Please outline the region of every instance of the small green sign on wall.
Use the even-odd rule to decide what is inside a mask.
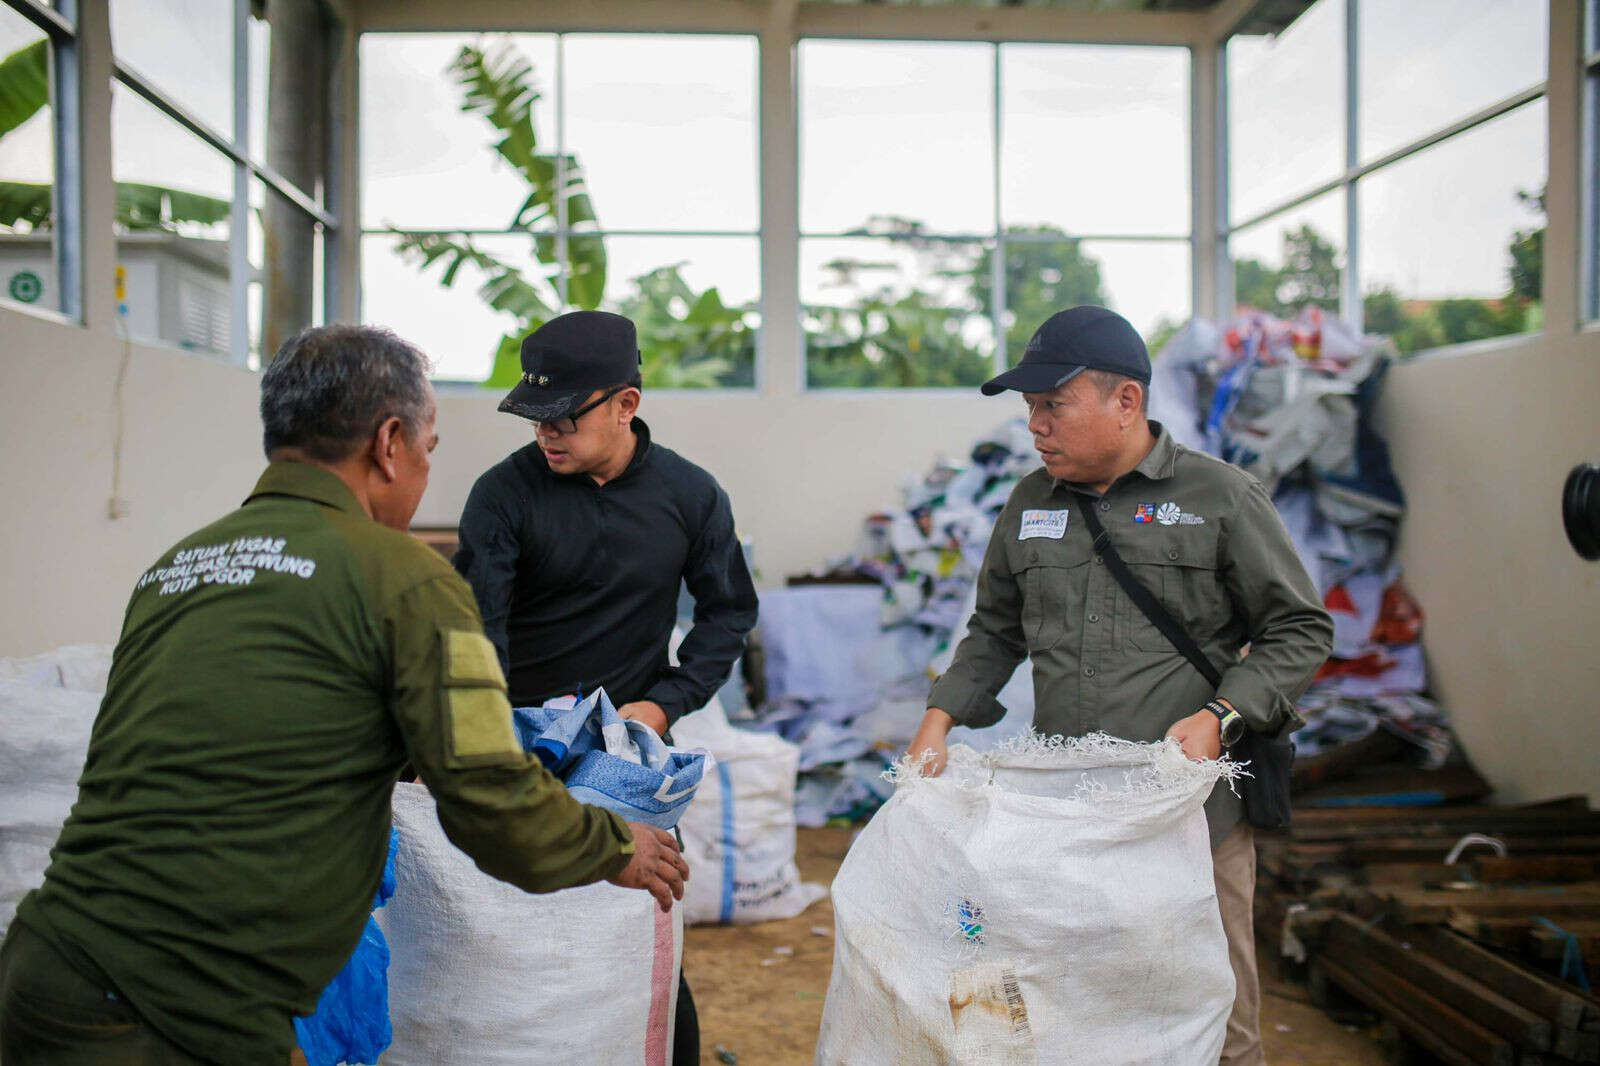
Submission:
[[[22,270],[12,275],[8,284],[8,291],[11,298],[22,303],[33,303],[39,300],[43,291],[43,283],[39,275],[29,270]]]

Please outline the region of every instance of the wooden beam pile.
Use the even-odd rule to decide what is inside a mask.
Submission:
[[[1298,810],[1292,827],[1282,834],[1258,834],[1257,932],[1263,943],[1304,960],[1314,999],[1331,1007],[1349,996],[1382,1017],[1412,1045],[1442,1063],[1481,1066],[1526,1066],[1600,1062],[1600,1002],[1577,983],[1580,965],[1600,969],[1600,817],[1581,797],[1522,807],[1470,806]],[[1469,833],[1491,838],[1506,850],[1480,843],[1463,848],[1452,865],[1443,861]]]

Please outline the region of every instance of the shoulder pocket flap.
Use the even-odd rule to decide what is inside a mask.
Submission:
[[[520,761],[525,757],[512,724],[512,710],[504,694],[497,689],[484,687],[447,688],[446,695],[452,765],[459,768],[476,766],[499,765]]]
[[[442,653],[441,657],[445,674],[443,681],[446,686],[469,686],[492,687],[505,691],[506,684],[494,646],[483,634],[469,630],[441,629]]]

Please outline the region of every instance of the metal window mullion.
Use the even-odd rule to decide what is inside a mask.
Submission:
[[[82,113],[82,86],[81,63],[76,35],[69,32],[51,33],[52,124],[55,170],[53,191],[54,259],[60,312],[69,318],[82,321],[84,314],[82,266],[85,252],[85,229],[83,220]],[[51,16],[77,24],[77,0],[61,0],[61,12],[50,11]]]
[[[114,58],[114,69],[117,80],[143,99],[235,163],[244,165],[250,173],[272,187],[278,194],[324,225],[335,225],[337,220],[312,198],[270,167],[253,161],[232,141],[189,112],[132,68]]]
[[[568,228],[565,232],[568,237],[585,238],[606,237],[749,238],[761,236],[761,229],[747,230],[634,229],[591,229],[577,230]],[[554,229],[542,231],[516,228],[490,227],[400,227],[364,228],[360,231],[363,236],[380,236],[393,234],[453,236],[514,237],[533,235],[555,237],[559,233]]]
[[[993,363],[996,374],[1003,373],[1007,367],[1007,332],[1005,328],[1005,317],[1007,305],[1006,266],[1007,245],[1002,200],[1002,160],[1003,137],[1001,47],[998,42],[992,46],[993,99],[992,104],[992,161],[994,245],[991,255],[991,313],[995,342]]]
[[[1264,222],[1381,169],[1519,109],[1544,97],[1546,93],[1546,83],[1541,83],[1500,101],[1372,161],[1349,169],[1344,173],[1311,187],[1303,192],[1269,207],[1230,227],[1229,232],[1238,232]]]
[[[249,153],[249,58],[248,36],[249,0],[233,0],[233,119],[234,123],[233,198],[230,213],[230,349],[232,360],[238,366],[248,366],[250,346],[249,314],[250,266],[249,254],[250,174],[246,161]]]
[[[1364,311],[1361,296],[1359,178],[1347,177],[1343,184],[1345,195],[1345,263],[1341,287],[1341,316],[1359,332],[1364,328]],[[1360,166],[1360,66],[1359,31],[1360,0],[1346,0],[1345,113],[1346,137],[1345,167],[1347,176],[1355,174]]]
[[[555,176],[556,220],[557,291],[560,308],[565,311],[568,304],[570,285],[568,206],[566,195],[566,133],[565,126],[566,92],[564,35],[558,34],[555,41],[556,103],[556,136],[557,146]]]
[[[1228,39],[1213,51],[1214,79],[1216,88],[1213,100],[1216,148],[1215,173],[1215,205],[1217,230],[1212,265],[1214,276],[1213,289],[1216,315],[1220,318],[1232,318],[1236,296],[1233,263],[1230,245],[1231,225],[1231,148],[1229,79],[1227,61]],[[1194,313],[1199,314],[1201,309],[1197,307]]]
[[[75,39],[77,21],[76,0],[62,0],[58,9],[46,5],[37,0],[4,0],[5,5],[10,7],[57,43]]]

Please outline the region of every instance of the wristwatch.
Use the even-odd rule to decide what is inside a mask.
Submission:
[[[1215,715],[1219,719],[1221,745],[1225,748],[1230,748],[1245,734],[1246,722],[1239,713],[1216,699],[1205,703],[1204,709]]]

